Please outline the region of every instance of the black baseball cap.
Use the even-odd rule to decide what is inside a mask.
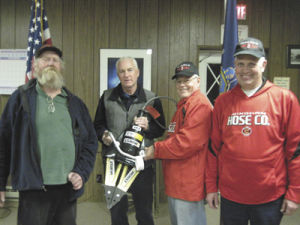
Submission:
[[[176,68],[175,71],[175,75],[173,75],[172,79],[176,79],[178,75],[179,76],[186,76],[190,77],[194,75],[199,75],[198,72],[198,70],[196,66],[191,62],[184,62],[180,63]]]
[[[62,51],[58,48],[54,46],[48,45],[42,45],[35,53],[35,58],[39,58],[43,53],[47,51],[51,51],[58,55],[61,59],[62,57]]]
[[[261,41],[255,38],[249,37],[239,42],[236,47],[235,51],[234,56],[243,55],[251,55],[257,58],[265,57],[265,53],[263,45]]]

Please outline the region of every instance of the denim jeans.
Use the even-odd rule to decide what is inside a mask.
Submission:
[[[69,194],[71,190],[72,186],[67,184],[65,185],[56,185],[46,186],[47,191],[41,190],[20,191],[19,194],[18,222],[18,225],[76,225],[76,201],[69,202]]]
[[[279,225],[283,215],[280,211],[283,200],[283,197],[280,198],[274,201],[263,204],[254,205],[240,204],[221,197],[221,219],[224,225],[248,225],[249,220],[251,225]]]
[[[171,222],[172,225],[206,225],[206,217],[204,204],[204,200],[198,201],[187,201],[170,197],[168,197],[168,203]]]
[[[135,208],[137,224],[140,225],[154,225],[154,222],[152,214],[153,192],[153,179],[154,173],[152,167],[148,167],[148,168],[144,170],[139,174],[134,182],[130,188],[129,191],[132,195],[134,206]],[[129,225],[128,220],[127,211],[128,213],[128,199],[126,194],[115,206],[110,209],[112,225]]]

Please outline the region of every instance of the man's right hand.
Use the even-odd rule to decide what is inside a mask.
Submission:
[[[108,146],[112,143],[112,139],[109,134],[109,131],[107,130],[105,130],[102,137],[102,140],[105,145]]]
[[[206,201],[208,202],[209,207],[213,209],[217,209],[219,205],[218,193],[216,192],[212,193],[208,193],[206,197]]]
[[[2,191],[0,193],[0,208],[4,207],[5,199],[5,193],[6,192]]]

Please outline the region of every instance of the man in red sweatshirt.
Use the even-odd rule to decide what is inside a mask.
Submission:
[[[165,191],[168,197],[169,210],[172,225],[206,225],[206,220],[204,204],[205,193],[204,182],[206,159],[211,126],[212,106],[207,98],[199,90],[200,80],[196,66],[190,62],[183,62],[176,67],[175,74],[171,79],[175,79],[176,89],[180,99],[177,105],[177,110],[174,115],[169,126],[167,139],[163,141],[158,142],[146,149],[146,155],[145,159],[162,159],[165,187]]]
[[[221,219],[225,225],[247,225],[250,219],[251,225],[279,225],[283,214],[290,214],[297,209],[300,202],[300,159],[299,155],[300,127],[299,118],[300,112],[299,103],[296,96],[289,90],[279,87],[268,81],[262,76],[267,64],[264,49],[261,41],[254,38],[247,38],[238,44],[235,51],[235,68],[238,84],[235,88],[219,96],[215,103],[213,114],[213,128],[211,138],[211,146],[208,156],[206,175],[207,200],[210,208],[217,208],[219,203],[217,192],[221,192]]]

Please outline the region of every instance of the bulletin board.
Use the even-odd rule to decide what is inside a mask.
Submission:
[[[17,89],[17,87],[25,83],[26,63],[26,56],[27,52],[26,49],[0,49],[0,94],[4,94],[8,95],[12,94],[13,91]]]

